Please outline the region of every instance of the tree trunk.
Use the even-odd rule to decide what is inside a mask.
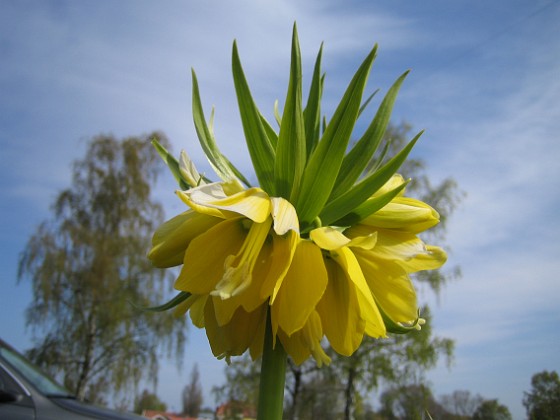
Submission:
[[[345,401],[344,420],[351,420],[351,411],[353,399],[354,389],[354,384],[355,370],[354,366],[350,366],[348,370],[347,382],[345,390]]]
[[[298,398],[301,386],[301,377],[302,373],[301,369],[291,365],[290,366],[294,376],[294,387],[292,393],[291,391],[292,397],[292,403],[291,412],[290,416],[291,420],[296,420],[297,416],[297,408]]]
[[[80,374],[76,386],[75,393],[77,400],[84,401],[86,396],[87,384],[89,377],[95,344],[95,317],[93,311],[88,318],[88,333],[85,338],[86,342],[86,349],[83,360],[80,364]]]

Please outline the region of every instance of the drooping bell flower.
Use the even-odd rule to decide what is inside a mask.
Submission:
[[[180,293],[171,301],[155,310],[175,308],[177,316],[189,312],[194,326],[205,328],[214,356],[228,358],[249,351],[253,358],[281,348],[298,364],[312,356],[319,365],[330,361],[323,348],[327,343],[341,355],[350,355],[359,347],[364,335],[382,339],[389,333],[403,333],[419,328],[422,322],[410,273],[439,268],[447,258],[441,248],[425,244],[417,235],[438,223],[440,215],[426,203],[404,196],[407,181],[396,173],[421,133],[391,159],[380,158],[378,153],[398,91],[407,73],[399,77],[383,99],[375,116],[361,137],[348,149],[354,126],[363,109],[362,96],[377,49],[376,45],[358,69],[334,113],[328,120],[323,118],[320,105],[324,83],[321,67],[322,48],[318,53],[306,106],[302,102],[301,62],[297,32],[294,25],[289,85],[282,115],[277,115],[278,130],[267,121],[254,102],[242,69],[236,44],[233,48],[233,73],[242,124],[258,185],[254,186],[219,150],[213,132],[213,114],[208,123],[203,112],[196,75],[193,70],[193,111],[195,128],[202,147],[219,180],[215,183],[201,175],[185,152],[177,161],[156,140],[155,145],[173,173],[180,187],[177,194],[185,205],[185,212],[167,221],[155,232],[149,257],[156,267],[182,266],[174,286]]]

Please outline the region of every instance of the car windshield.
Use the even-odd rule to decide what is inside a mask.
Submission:
[[[7,348],[3,347],[0,347],[0,355],[22,375],[35,387],[42,393],[47,396],[71,397],[70,392],[47,376],[23,357]]]

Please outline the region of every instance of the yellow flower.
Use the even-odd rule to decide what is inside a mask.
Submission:
[[[197,301],[204,298],[204,315],[197,314],[195,325],[204,325],[208,332],[212,347],[221,356],[239,355],[248,348],[251,340],[236,330],[241,316],[249,326],[256,310],[262,312],[263,303],[278,293],[281,283],[289,268],[299,237],[299,228],[293,205],[281,198],[270,198],[262,189],[254,188],[235,192],[222,183],[214,183],[184,191],[178,191],[178,195],[191,209],[163,224],[156,232],[153,239],[153,247],[148,256],[156,266],[167,267],[184,263],[175,284],[176,289],[193,295],[180,307],[186,310]],[[224,344],[230,335],[235,341],[234,345]]]
[[[325,333],[333,349],[343,355],[351,355],[361,343],[364,333],[373,337],[381,337],[386,335],[386,329],[365,278],[352,249],[370,248],[375,245],[375,234],[350,240],[337,230],[330,227],[314,229],[309,236],[324,252],[324,264],[327,269],[329,276],[327,289],[317,308],[320,315]]]
[[[194,325],[205,329],[214,355],[225,359],[249,351],[254,359],[262,354],[265,334],[272,334],[273,345],[281,345],[297,364],[312,356],[319,365],[331,362],[323,347],[327,342],[341,355],[350,355],[361,345],[364,335],[381,338],[392,332],[408,332],[421,324],[415,290],[408,274],[418,271],[438,268],[446,261],[445,251],[426,244],[416,235],[438,223],[439,215],[429,205],[403,195],[407,181],[395,174],[419,137],[421,132],[397,155],[386,161],[375,155],[389,120],[390,112],[406,73],[395,82],[381,103],[379,111],[364,134],[348,152],[348,144],[361,107],[361,97],[377,48],[372,50],[356,73],[329,123],[322,129],[320,103],[323,84],[318,55],[305,113],[301,96],[301,67],[297,34],[294,29],[290,82],[278,134],[264,118],[253,101],[234,44],[233,69],[243,128],[259,187],[253,187],[241,173],[218,149],[213,132],[213,117],[206,123],[200,100],[197,80],[193,71],[193,111],[195,127],[202,147],[221,182],[212,182],[198,171],[186,152],[176,161],[158,142],[154,143],[179,183],[178,197],[189,207],[185,212],[169,220],[156,230],[148,257],[158,267],[182,266],[174,287],[180,292],[172,301],[155,309],[175,308],[175,315],[183,315],[188,311]],[[373,161],[375,170],[366,172]]]
[[[335,351],[344,355],[351,355],[360,344],[364,334],[377,338],[386,336],[387,331],[381,312],[395,322],[409,325],[418,319],[418,308],[414,288],[408,274],[419,270],[439,268],[445,261],[445,253],[437,247],[426,246],[415,234],[438,222],[438,215],[432,208],[417,200],[398,196],[373,215],[345,230],[328,227],[317,228],[311,231],[308,240],[300,237],[296,212],[289,202],[281,198],[271,198],[259,188],[237,191],[228,196],[222,182],[177,192],[179,196],[191,209],[163,224],[155,233],[153,247],[149,255],[155,265],[162,267],[184,263],[175,285],[176,289],[192,295],[178,308],[177,314],[190,310],[194,325],[206,328],[213,352],[218,358],[239,355],[253,347],[252,353],[256,358],[260,353],[266,315],[266,305],[269,301],[273,331],[297,363],[312,355],[322,364],[329,361],[320,345],[324,334]]]

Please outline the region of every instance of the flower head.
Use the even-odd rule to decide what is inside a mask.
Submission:
[[[278,117],[279,131],[274,130],[254,103],[241,66],[236,45],[233,50],[233,75],[245,137],[259,186],[252,186],[236,167],[219,151],[213,133],[213,116],[208,124],[202,110],[197,79],[193,71],[193,110],[195,126],[201,145],[221,181],[213,182],[200,174],[186,152],[176,161],[156,140],[155,144],[180,185],[177,194],[186,206],[185,212],[167,221],[155,232],[149,257],[156,267],[182,266],[174,286],[180,294],[163,308],[175,307],[177,316],[189,312],[194,325],[205,329],[215,356],[228,358],[249,351],[254,358],[261,354],[268,315],[275,344],[278,340],[297,364],[313,356],[319,365],[330,361],[322,346],[326,339],[336,352],[349,356],[357,349],[365,335],[380,338],[391,332],[404,333],[421,326],[415,290],[408,274],[419,271],[439,268],[447,258],[443,249],[425,244],[417,235],[438,223],[439,217],[436,211],[423,202],[403,196],[407,182],[396,173],[420,135],[416,136],[402,151],[387,161],[376,157],[397,93],[407,73],[402,75],[389,90],[369,127],[348,152],[348,144],[362,107],[362,95],[376,52],[375,46],[354,76],[333,116],[322,127],[320,103],[324,80],[320,68],[322,52],[318,54],[307,104],[302,104],[301,65],[297,33],[294,26],[290,80],[282,117]]]

